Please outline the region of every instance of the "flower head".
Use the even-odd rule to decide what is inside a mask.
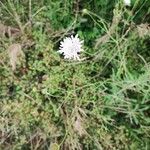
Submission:
[[[129,6],[131,5],[131,0],[124,0],[124,5]]]
[[[64,55],[64,58],[67,59],[80,60],[79,55],[80,52],[83,51],[82,47],[83,41],[81,41],[78,37],[78,33],[74,38],[72,34],[71,37],[68,37],[64,38],[64,40],[60,42],[60,47],[58,52]]]

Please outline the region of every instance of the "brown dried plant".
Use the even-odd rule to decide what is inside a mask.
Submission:
[[[16,66],[19,61],[19,57],[24,57],[24,54],[21,48],[21,46],[18,42],[17,44],[11,44],[8,49],[8,53],[10,61],[11,67],[12,65],[12,70],[15,71],[16,70]]]

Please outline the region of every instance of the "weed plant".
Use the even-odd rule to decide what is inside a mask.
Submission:
[[[26,0],[22,1],[18,0],[1,0],[0,3],[0,99],[0,149],[5,150],[91,150],[146,150],[150,149],[150,104],[150,35],[150,0],[132,0],[131,6],[125,6],[122,0],[63,0]],[[81,39],[84,40],[84,51],[81,55],[83,61],[70,61],[63,59],[58,52],[60,42],[63,38],[72,35],[78,34]]]

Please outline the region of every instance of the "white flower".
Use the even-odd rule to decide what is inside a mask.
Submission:
[[[64,55],[64,58],[67,59],[80,60],[79,55],[80,52],[83,51],[82,47],[83,41],[81,41],[78,37],[78,36],[77,34],[74,38],[73,35],[70,36],[72,37],[68,37],[64,38],[64,40],[60,42],[60,47],[58,52]]]
[[[129,6],[131,5],[131,0],[124,0],[124,5]]]

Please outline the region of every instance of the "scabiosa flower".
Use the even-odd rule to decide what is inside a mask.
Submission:
[[[79,55],[80,52],[83,51],[82,47],[83,41],[81,41],[78,37],[78,33],[77,36],[76,34],[74,38],[72,34],[71,37],[68,37],[64,38],[64,40],[60,42],[60,47],[58,52],[64,55],[64,58],[67,59],[80,60]]]
[[[131,5],[131,0],[124,0],[124,5],[129,6]]]

